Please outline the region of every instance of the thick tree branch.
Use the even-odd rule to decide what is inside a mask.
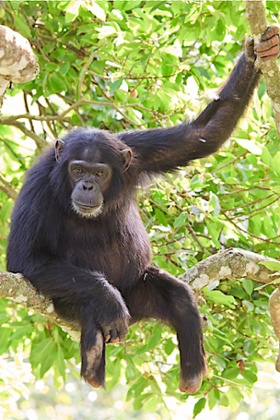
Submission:
[[[280,76],[280,72],[276,60],[272,60],[267,62],[257,62],[257,64],[260,68],[265,78],[267,85],[267,91],[272,101],[272,106],[273,106],[276,125],[279,136],[280,136],[280,95],[279,90]],[[256,0],[246,0],[246,15],[250,25],[255,44],[259,43],[261,39],[261,35],[264,33],[267,28],[267,25],[265,17],[265,9],[262,1]]]
[[[266,284],[276,280],[274,276],[275,272],[268,270],[265,266],[260,264],[264,261],[277,261],[267,257],[251,252],[238,249],[229,249],[207,258],[199,263],[184,274],[181,279],[189,283],[197,295],[205,287],[216,281],[225,280],[234,280],[245,277],[258,282]],[[78,326],[66,322],[58,317],[50,300],[37,293],[31,284],[20,274],[16,274],[0,271],[0,296],[11,299],[19,303],[25,307],[31,309],[44,315],[60,326],[72,335],[75,331],[78,332]],[[272,322],[280,326],[278,314],[277,310],[277,316],[273,318]],[[275,305],[271,302],[272,307]]]
[[[0,25],[0,108],[2,104],[4,94],[8,86],[9,82],[20,83],[27,82],[34,79],[36,77],[38,70],[38,62],[37,58],[33,52],[28,40],[23,37],[9,28],[4,26]]]
[[[256,63],[260,68],[265,78],[267,85],[267,90],[268,94],[271,98],[278,135],[280,136],[280,95],[279,91],[280,75],[279,68],[275,60],[273,60],[266,62],[258,62]],[[267,28],[267,24],[265,16],[265,8],[263,2],[258,0],[246,0],[246,15],[250,25],[255,44],[260,42],[262,33],[264,33]],[[270,299],[270,314],[275,333],[279,340],[279,351],[276,363],[276,368],[280,373],[280,290],[276,288]]]
[[[1,271],[0,272],[0,297],[5,298],[9,298],[25,307],[41,314],[60,326],[76,340],[79,336],[78,326],[73,324],[68,323],[62,319],[58,317],[54,310],[54,307],[51,301],[37,292],[30,282],[25,279],[21,274],[17,274]]]
[[[271,319],[274,330],[275,333],[279,341],[279,349],[278,356],[276,362],[276,369],[279,373],[280,371],[280,289],[278,288],[271,294],[270,298],[269,303]]]
[[[229,280],[234,280],[242,278],[245,278],[266,284],[271,282],[276,278],[272,276],[276,273],[270,270],[260,263],[267,261],[277,261],[267,257],[248,251],[236,248],[231,248],[209,257],[199,263],[187,271],[181,278],[184,281],[190,284],[194,291],[198,293],[203,287],[208,286],[214,282],[226,279]]]

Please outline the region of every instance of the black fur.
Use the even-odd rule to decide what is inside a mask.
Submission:
[[[82,331],[81,345],[82,365],[81,373],[88,382],[95,386],[104,385],[105,353],[105,342],[117,342],[124,339],[128,324],[144,318],[157,318],[172,325],[177,333],[181,357],[181,375],[180,390],[187,392],[195,392],[200,388],[202,374],[206,371],[203,346],[201,321],[190,287],[166,273],[151,266],[151,250],[147,234],[140,218],[135,198],[135,188],[147,175],[167,172],[188,164],[192,160],[206,156],[216,151],[230,135],[248,103],[259,77],[253,63],[242,55],[217,99],[212,102],[194,122],[170,128],[126,132],[115,135],[100,130],[88,129],[76,129],[63,139],[65,144],[58,160],[55,150],[51,147],[29,171],[16,203],[12,218],[7,258],[9,271],[23,273],[35,287],[53,300],[57,312],[62,316],[79,324]],[[69,178],[68,163],[72,160],[87,160],[84,155],[98,156],[98,162],[107,164],[112,170],[112,176],[108,187],[99,187],[105,202],[101,214],[92,218],[84,218],[74,212],[71,205],[72,185]],[[133,157],[124,170],[122,150],[131,148]]]

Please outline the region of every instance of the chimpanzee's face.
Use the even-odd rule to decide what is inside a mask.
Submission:
[[[68,170],[72,187],[73,188],[71,198],[73,208],[78,215],[88,218],[93,218],[99,216],[102,212],[104,201],[104,193],[109,186],[112,176],[112,168],[106,163],[95,162],[91,160],[71,160],[68,166]]]

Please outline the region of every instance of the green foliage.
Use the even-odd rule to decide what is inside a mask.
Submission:
[[[69,1],[56,2],[24,1],[3,2],[0,21],[30,39],[39,60],[40,73],[34,81],[14,88],[4,103],[2,124],[0,128],[0,172],[13,190],[18,191],[24,174],[43,142],[48,143],[76,125],[91,126],[117,131],[133,128],[152,128],[160,125],[170,126],[197,115],[209,100],[212,93],[227,76],[241,48],[248,27],[242,2],[143,1],[86,1],[81,2]],[[279,213],[280,153],[270,108],[262,82],[246,116],[230,143],[218,153],[158,182],[147,191],[139,192],[142,217],[149,232],[156,265],[178,276],[204,258],[222,249],[235,246],[278,259],[280,239]],[[270,291],[268,287],[256,290],[257,284],[247,280],[241,280],[233,283],[223,282],[213,290],[204,290],[205,303],[201,310],[209,320],[205,332],[205,344],[209,367],[209,378],[205,380],[194,407],[194,415],[198,415],[207,405],[211,409],[218,404],[235,410],[257,380],[257,372],[264,360],[272,360],[272,332],[268,315],[267,301]],[[134,408],[154,411],[166,405],[166,395],[183,402],[189,397],[178,392],[178,351],[174,334],[166,327],[150,322],[131,328],[125,344],[117,346],[107,346],[107,388],[111,389],[124,377],[127,384],[127,400],[133,401]],[[78,377],[74,367],[78,362],[79,354],[78,345],[56,326],[50,325],[39,315],[30,315],[15,304],[1,300],[0,305],[0,352],[7,355],[21,352],[28,356],[34,372],[39,379],[53,374],[57,386],[61,386],[66,376],[66,367]],[[13,201],[0,179],[0,257],[3,270],[9,219]],[[266,2],[273,21],[278,20],[279,2]],[[22,126],[30,130],[28,137]],[[18,120],[13,113],[21,115]]]

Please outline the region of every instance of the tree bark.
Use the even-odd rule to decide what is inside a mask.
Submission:
[[[197,298],[203,288],[215,282],[223,280],[228,280],[233,281],[237,279],[244,278],[267,284],[275,280],[275,275],[276,271],[272,271],[265,267],[261,262],[268,261],[279,261],[251,252],[232,248],[218,253],[205,259],[187,271],[181,278],[193,288]],[[39,294],[30,283],[20,274],[16,274],[0,271],[0,296],[4,298],[9,298],[28,308],[44,315],[67,331],[72,335],[80,330],[77,325],[70,324],[58,317],[50,300]],[[280,315],[278,310],[272,310],[273,324],[279,325],[279,335],[280,333]],[[271,302],[272,309],[275,306],[272,300]]]
[[[38,73],[38,61],[36,56],[33,52],[29,41],[18,33],[5,26],[0,25],[0,109],[2,105],[5,92],[10,82],[19,83],[27,82],[33,80]]]
[[[78,326],[65,321],[56,314],[53,304],[49,299],[38,293],[28,280],[27,280],[19,273],[16,274],[2,271],[0,269],[0,298],[9,298],[28,309],[39,313],[47,317],[50,321],[55,323],[68,333],[73,339],[77,340],[79,337],[79,330]]]
[[[278,134],[280,137],[280,95],[279,91],[280,77],[280,72],[276,60],[272,60],[268,62],[257,61],[256,65],[261,69],[267,84],[267,93],[271,99],[274,112],[275,121]],[[265,8],[263,2],[258,0],[246,0],[246,16],[249,22],[255,44],[260,42],[262,33],[264,33],[267,28],[267,24],[265,16]],[[279,341],[279,350],[275,368],[280,372],[280,290],[276,289],[270,297],[270,314],[275,333]]]
[[[256,65],[260,68],[263,74],[267,84],[267,93],[271,99],[274,112],[275,119],[277,131],[280,137],[280,95],[279,91],[280,77],[280,72],[276,60],[270,60],[272,61],[265,62],[257,61]],[[265,17],[265,9],[262,1],[256,0],[246,0],[246,15],[249,22],[251,28],[252,34],[255,44],[259,43],[261,39],[261,35],[264,33],[267,28],[267,25]]]
[[[214,282],[226,279],[229,280],[234,280],[242,278],[245,278],[266,284],[272,282],[274,279],[273,275],[277,272],[270,270],[261,263],[265,261],[278,261],[255,253],[236,248],[231,248],[211,256],[200,262],[185,273],[181,278],[184,281],[190,284],[195,293],[199,293],[203,287],[208,286]]]

